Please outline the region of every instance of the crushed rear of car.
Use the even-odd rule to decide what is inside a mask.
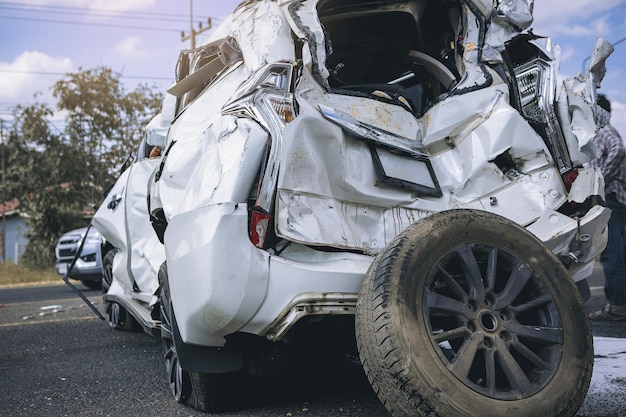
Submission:
[[[595,101],[611,46],[599,39],[589,71],[558,82],[559,48],[531,31],[533,1],[517,0],[495,3],[487,0],[399,1],[312,0],[308,1],[244,1],[213,33],[205,45],[181,52],[176,68],[177,81],[169,90],[161,113],[147,127],[147,143],[165,150],[159,160],[138,160],[97,212],[93,222],[111,244],[107,259],[111,282],[104,301],[120,306],[150,332],[162,336],[169,387],[176,400],[211,413],[242,405],[251,363],[272,345],[290,348],[307,346],[312,340],[344,350],[356,344],[362,365],[376,393],[393,416],[574,416],[585,396],[593,368],[593,344],[584,302],[594,261],[604,248],[609,211],[604,207],[604,184],[599,170],[584,167],[596,155],[592,140],[604,116]],[[108,320],[113,327],[123,327],[123,321]]]

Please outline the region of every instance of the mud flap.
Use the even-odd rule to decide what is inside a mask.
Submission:
[[[184,343],[181,337],[176,320],[176,316],[172,315],[172,334],[181,367],[188,372],[198,372],[212,374],[223,374],[236,372],[242,370],[244,366],[244,354],[242,350],[225,347],[213,347],[194,345]]]

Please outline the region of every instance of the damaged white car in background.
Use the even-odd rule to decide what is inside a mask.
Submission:
[[[113,327],[128,328],[131,320],[163,338],[169,385],[176,400],[208,412],[242,406],[249,363],[270,345],[295,347],[316,341],[345,350],[357,345],[360,359],[375,391],[393,416],[574,416],[585,396],[593,368],[592,338],[584,304],[594,260],[605,246],[609,212],[603,205],[603,181],[599,170],[583,168],[594,156],[593,139],[603,115],[595,101],[611,46],[599,39],[590,70],[558,84],[559,48],[528,30],[532,22],[533,0],[447,0],[379,1],[345,0],[272,1],[244,1],[198,49],[182,51],[176,67],[177,82],[169,91],[161,113],[148,128],[148,144],[165,149],[160,159],[138,159],[100,207],[93,223],[111,245],[106,248],[108,321]]]

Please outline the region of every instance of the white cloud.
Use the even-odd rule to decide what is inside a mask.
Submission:
[[[41,92],[42,96],[37,99],[47,101],[51,96],[51,88],[56,81],[62,77],[58,75],[52,75],[48,76],[40,73],[66,73],[74,70],[74,65],[70,59],[65,57],[52,57],[38,51],[25,51],[12,62],[0,62],[0,102],[22,102],[32,100],[33,96],[36,92]]]
[[[137,59],[141,59],[152,58],[158,54],[153,51],[151,51],[149,47],[144,45],[143,39],[137,36],[133,36],[125,39],[117,43],[113,48],[113,52],[118,55],[122,58]]]
[[[560,49],[560,58],[561,62],[569,60],[575,54],[576,50],[573,46],[567,46],[559,45]]]
[[[155,0],[87,0],[82,2],[87,6],[93,9],[122,11],[137,10],[144,10],[149,8],[155,4]]]
[[[28,3],[30,4],[63,6],[85,8],[93,10],[104,10],[118,12],[141,10],[146,10],[154,6],[157,0],[32,0]]]
[[[584,19],[602,14],[615,7],[626,4],[626,0],[538,0],[534,2],[534,10],[533,15],[537,24],[543,27],[552,27],[557,22],[562,24],[572,20]]]
[[[533,16],[534,20],[533,27],[536,33],[554,36],[561,35],[571,37],[586,37],[609,36],[612,32],[621,30],[623,22],[619,21],[610,22],[619,5],[626,5],[626,0],[551,0],[549,1],[535,1]]]
[[[554,25],[550,27],[550,35],[563,35],[571,37],[589,37],[606,36],[611,33],[613,28],[609,21],[609,16],[606,15],[601,18],[580,24],[570,23],[564,22],[564,24],[558,25]]]

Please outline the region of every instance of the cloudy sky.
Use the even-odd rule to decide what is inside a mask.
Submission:
[[[190,13],[193,9],[193,27],[197,29],[201,21],[205,27],[210,16],[214,27],[237,6],[239,0],[26,0],[0,1],[0,118],[7,118],[13,105],[33,102],[36,93],[39,100],[51,102],[50,87],[65,73],[104,65],[122,74],[123,83],[131,89],[138,82],[156,83],[164,89],[171,84],[178,50],[190,47],[189,41],[181,42],[181,31],[190,32]],[[535,33],[549,36],[562,47],[561,76],[570,76],[580,71],[585,60],[590,54],[597,37],[601,36],[614,43],[626,38],[626,0],[535,0],[535,21],[533,26]],[[608,71],[601,90],[612,100],[614,109],[613,122],[626,137],[626,91],[623,86],[626,75],[626,41],[618,46],[607,64]],[[200,39],[210,32],[206,30]]]

